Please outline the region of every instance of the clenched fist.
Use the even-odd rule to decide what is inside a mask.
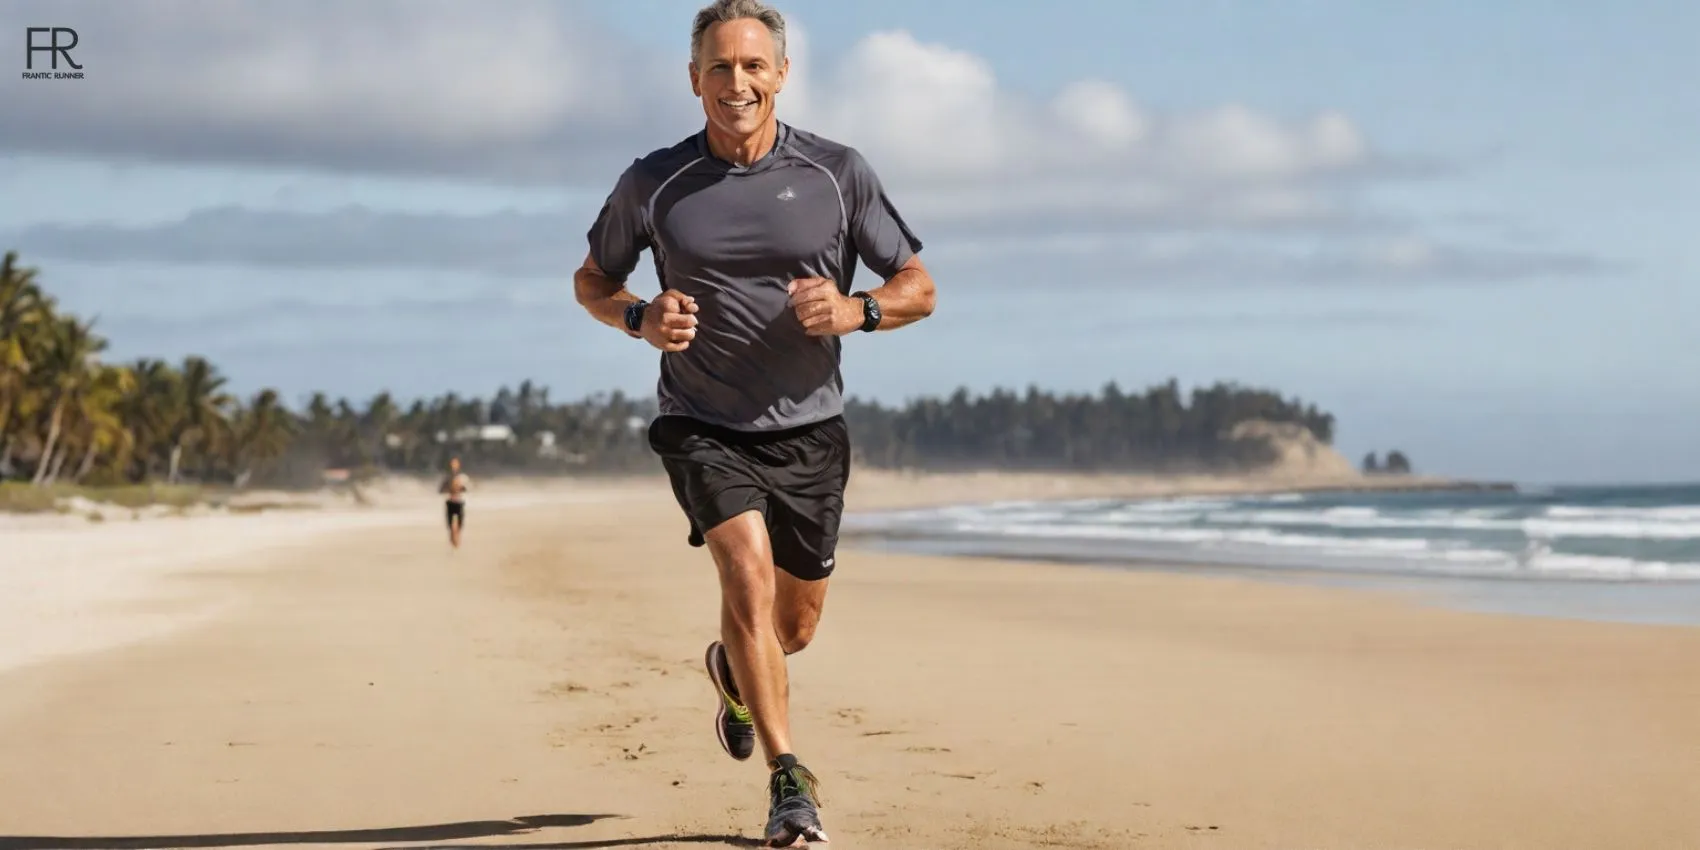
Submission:
[[[676,290],[666,290],[645,308],[641,326],[641,337],[662,352],[681,352],[688,347],[695,334],[698,306],[695,299]]]
[[[790,302],[799,321],[810,336],[843,336],[859,329],[864,321],[864,307],[861,300],[841,294],[835,281],[822,278],[806,278],[792,281],[788,286]]]

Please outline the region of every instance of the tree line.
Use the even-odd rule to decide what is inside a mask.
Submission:
[[[228,377],[206,358],[192,355],[176,363],[149,357],[109,364],[102,356],[109,344],[89,322],[62,309],[41,284],[37,270],[20,266],[15,252],[6,254],[0,273],[0,480],[99,485],[159,481],[248,486],[312,486],[330,470],[436,473],[454,455],[488,474],[621,473],[659,468],[647,444],[646,425],[657,413],[654,403],[612,391],[568,402],[551,401],[549,389],[528,380],[500,389],[488,399],[454,394],[404,401],[385,391],[361,402],[314,393],[294,410],[270,387],[242,397],[230,391]],[[1131,393],[1112,383],[1095,393],[1059,394],[1035,388],[920,398],[896,407],[852,398],[845,407],[857,463],[876,467],[928,469],[1073,469],[1111,471],[1203,471],[1254,468],[1274,458],[1266,441],[1236,435],[1235,426],[1253,419],[1301,426],[1325,444],[1333,441],[1334,417],[1314,406],[1262,389],[1222,383],[1185,392],[1172,380]]]
[[[1361,462],[1360,467],[1361,471],[1368,475],[1381,474],[1408,474],[1412,472],[1412,467],[1410,461],[1402,451],[1395,449],[1387,453],[1384,460],[1379,460],[1376,453],[1372,451],[1365,456]]]

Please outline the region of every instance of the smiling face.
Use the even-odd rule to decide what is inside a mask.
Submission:
[[[735,144],[763,132],[773,118],[775,98],[782,88],[788,72],[788,59],[778,57],[776,43],[768,29],[758,20],[747,18],[713,24],[705,31],[699,54],[690,66],[693,93],[701,99],[711,132]]]

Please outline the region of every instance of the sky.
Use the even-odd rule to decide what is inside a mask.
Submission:
[[[896,404],[918,395],[1037,386],[1063,391],[1236,381],[1303,398],[1338,416],[1337,445],[1349,457],[1398,447],[1424,472],[1535,483],[1700,480],[1700,240],[1698,5],[1681,0],[1345,2],[1341,0],[1010,3],[795,0],[785,3],[792,74],[778,101],[780,119],[862,150],[920,239],[940,292],[934,316],[899,332],[845,338],[847,392]],[[625,165],[702,127],[686,72],[693,2],[132,0],[23,0],[0,7],[0,30],[71,26],[83,80],[25,80],[21,45],[0,94],[0,247],[16,249],[66,309],[95,318],[114,358],[209,356],[244,394],[271,385],[297,404],[315,389],[350,397],[482,394],[532,378],[561,400],[614,389],[651,396],[660,354],[587,317],[570,293],[590,220]],[[658,291],[647,263],[630,284],[641,295]]]

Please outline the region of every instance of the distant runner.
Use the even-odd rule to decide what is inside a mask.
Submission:
[[[446,494],[446,518],[449,530],[451,546],[458,549],[465,516],[465,492],[471,488],[471,478],[461,471],[459,457],[454,457],[449,461],[449,472],[439,487],[439,494]]]
[[[708,548],[718,571],[721,593],[720,639],[709,644],[704,659],[716,692],[715,731],[720,745],[736,760],[750,759],[758,739],[767,758],[770,811],[764,839],[771,847],[824,840],[815,775],[794,755],[788,719],[788,659],[814,638],[832,571],[851,460],[840,369],[842,335],[900,328],[931,315],[935,284],[917,255],[922,244],[902,219],[868,162],[856,149],[777,121],[773,106],[788,74],[783,16],[758,0],[720,0],[696,13],[692,31],[691,82],[707,117],[703,130],[637,159],[620,175],[588,233],[589,253],[575,277],[576,300],[596,319],[660,350],[659,417],[649,426],[649,445],[660,456],[688,525],[688,545]],[[652,253],[663,292],[647,303],[624,286],[646,249]],[[865,292],[851,288],[858,259],[881,280]]]

